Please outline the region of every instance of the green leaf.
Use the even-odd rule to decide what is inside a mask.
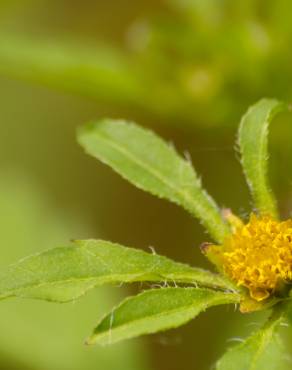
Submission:
[[[61,302],[69,301],[77,298],[96,286],[108,283],[155,281],[165,283],[185,283],[196,284],[224,289],[233,289],[221,276],[176,262],[164,257],[104,241],[86,240],[88,241],[79,241],[77,246],[55,248],[33,256],[26,258],[11,266],[0,275],[0,299],[13,296],[35,298]]]
[[[113,104],[117,106],[132,107],[166,118],[168,123],[174,124],[180,120],[176,117],[185,117],[193,114],[193,110],[188,105],[175,86],[170,87],[169,83],[165,86],[165,82],[159,80],[159,73],[153,73],[153,69],[143,63],[140,57],[136,58],[133,54],[119,48],[115,45],[105,44],[101,42],[93,43],[87,40],[78,40],[69,38],[43,38],[29,37],[18,34],[0,33],[0,75],[43,85],[62,91],[81,95],[105,103]],[[159,103],[163,95],[164,104]]]
[[[97,348],[93,351],[86,351],[80,342],[84,335],[84,327],[92,328],[92,319],[110,309],[114,300],[121,296],[121,290],[103,287],[88,294],[77,302],[68,305],[54,304],[46,304],[42,301],[28,300],[9,300],[0,302],[0,369],[12,370],[58,370],[96,370],[97,366],[103,370],[147,370],[146,351],[139,343],[129,342],[105,351],[101,348]],[[67,240],[73,234],[86,234],[90,232],[78,211],[61,212],[58,206],[49,200],[42,186],[30,174],[1,168],[0,173],[0,216],[1,224],[0,243],[2,247],[0,264],[2,269],[18,256],[39,252],[41,248],[47,248],[58,240]],[[29,333],[29,340],[24,339],[24,333]]]
[[[88,344],[111,344],[122,340],[136,337],[145,334],[149,334],[181,326],[197,316],[201,312],[212,306],[223,304],[238,303],[238,296],[231,293],[216,292],[211,290],[194,288],[166,288],[160,289],[148,290],[136,296],[128,298],[125,300],[109,314],[103,318],[87,341]]]
[[[286,108],[284,104],[274,99],[262,99],[254,105],[250,107],[246,113],[242,118],[239,129],[239,144],[241,155],[241,159],[246,178],[252,194],[256,208],[263,214],[269,214],[276,217],[278,216],[277,205],[268,183],[267,174],[268,144],[268,128],[269,124],[275,115]]]
[[[269,319],[263,328],[256,332],[243,342],[229,349],[217,363],[216,370],[286,370],[291,369],[291,362],[289,363],[285,352],[285,348],[278,333],[278,329],[281,323],[283,323],[286,315],[277,313]]]
[[[81,145],[85,148],[86,152],[110,166],[123,177],[139,188],[149,192],[159,197],[167,199],[183,207],[196,217],[200,219],[210,234],[217,242],[221,242],[229,231],[227,226],[223,219],[217,206],[210,196],[202,188],[201,183],[190,162],[180,157],[173,148],[153,133],[132,123],[119,120],[104,119],[98,122],[91,123],[79,130],[78,138]]]
[[[118,104],[138,104],[144,97],[140,81],[134,72],[133,67],[126,56],[116,48],[101,44],[79,43],[69,39],[60,40],[31,38],[15,35],[4,34],[0,36],[0,74],[14,78],[40,83],[47,86],[79,94],[101,100],[109,101]]]

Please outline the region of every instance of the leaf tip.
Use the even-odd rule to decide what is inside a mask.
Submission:
[[[94,340],[93,342],[92,336],[88,337],[87,337],[84,342],[84,345],[88,347],[94,345]]]
[[[89,121],[88,123],[78,126],[76,130],[77,139],[80,143],[81,138],[87,133],[93,130],[96,122],[92,121]]]

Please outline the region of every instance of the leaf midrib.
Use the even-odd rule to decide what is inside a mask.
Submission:
[[[268,184],[267,183],[267,164],[265,160],[265,154],[267,154],[265,143],[268,126],[270,120],[273,114],[273,110],[267,113],[264,120],[264,124],[262,125],[260,137],[259,150],[259,161],[256,161],[257,172],[260,176],[262,180],[261,184],[264,183],[265,185],[264,189],[261,185],[261,191],[266,193],[270,195],[268,190],[267,189]],[[255,195],[258,196],[258,194]]]
[[[179,283],[187,283],[191,284],[190,280],[185,279],[182,277],[175,279],[174,280],[173,276],[161,275],[161,280],[152,278],[153,280],[149,278],[152,275],[159,277],[159,274],[148,272],[147,273],[117,274],[111,274],[108,278],[107,275],[99,277],[92,277],[74,278],[59,280],[54,280],[47,282],[43,282],[35,284],[29,284],[8,290],[6,294],[1,294],[0,292],[0,297],[7,297],[15,295],[18,291],[22,290],[35,289],[48,286],[60,285],[68,283],[81,282],[81,283],[93,281],[96,281],[96,285],[107,283],[113,283],[121,281],[130,282],[135,282],[134,278],[143,278],[143,276],[147,277],[149,280],[145,278],[145,282],[150,281],[148,282],[154,281],[158,282],[167,280],[172,281]],[[199,285],[212,287],[212,283],[208,282],[198,281],[194,277],[193,282]],[[228,285],[224,286],[224,282],[215,281],[213,286],[224,289],[228,289]],[[127,280],[126,277],[131,277]]]

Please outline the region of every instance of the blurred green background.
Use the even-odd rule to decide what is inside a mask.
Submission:
[[[207,189],[222,206],[230,208],[244,218],[252,209],[235,147],[236,131],[241,116],[249,105],[264,96],[292,101],[292,3],[288,0],[269,1],[249,0],[236,2],[229,0],[106,0],[93,1],[61,0],[0,0],[0,215],[1,267],[31,253],[66,243],[71,239],[93,237],[102,238],[147,250],[152,245],[158,253],[192,264],[210,267],[198,251],[200,243],[209,239],[197,221],[175,206],[154,198],[134,188],[108,169],[82,152],[75,140],[75,128],[91,119],[107,116],[131,119],[153,129],[176,146],[181,153],[188,152]],[[63,305],[27,300],[3,301],[0,306],[0,369],[49,370],[101,369],[106,370],[146,370],[209,369],[233,337],[241,337],[254,329],[247,323],[256,318],[233,313],[233,307],[212,309],[186,327],[106,348],[85,348],[82,342],[102,314],[133,289],[113,287],[94,291],[79,301]],[[292,204],[291,177],[292,170],[291,115],[281,115],[273,124],[271,131],[271,180],[278,197],[283,217],[291,215]]]

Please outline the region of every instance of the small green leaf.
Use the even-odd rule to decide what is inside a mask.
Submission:
[[[86,240],[88,241],[78,241],[78,246],[72,246],[55,248],[33,256],[26,258],[11,266],[0,275],[0,299],[13,296],[35,298],[61,302],[69,301],[77,298],[96,286],[108,283],[132,282],[149,281],[196,284],[224,289],[233,288],[221,277],[206,271],[173,261],[168,258],[104,241]]]
[[[262,99],[254,105],[249,108],[247,112],[242,118],[239,129],[239,144],[242,164],[246,177],[249,186],[253,197],[256,208],[263,214],[269,214],[276,217],[278,216],[277,205],[268,183],[267,174],[268,144],[268,125],[276,114],[286,108],[284,104],[274,99]]]
[[[153,133],[134,124],[119,120],[106,119],[88,125],[80,129],[78,136],[80,144],[84,147],[87,153],[97,158],[111,167],[122,176],[139,188],[149,192],[159,197],[167,199],[183,207],[196,217],[200,219],[211,235],[217,242],[221,242],[229,231],[228,227],[224,221],[216,204],[201,186],[201,182],[190,163],[179,156],[173,148]]]
[[[280,324],[284,322],[284,314],[276,314],[275,317],[271,317],[264,326],[263,328],[256,332],[243,342],[229,349],[217,363],[216,370],[286,370],[291,369],[291,363],[289,361],[285,352],[285,348],[277,331]]]
[[[238,296],[231,293],[216,292],[211,290],[194,288],[166,288],[146,291],[136,296],[128,298],[124,301],[102,320],[95,329],[93,333],[87,341],[88,344],[111,344],[122,340],[136,337],[145,334],[149,334],[181,326],[197,316],[201,312],[212,306],[223,304],[238,303]]]

